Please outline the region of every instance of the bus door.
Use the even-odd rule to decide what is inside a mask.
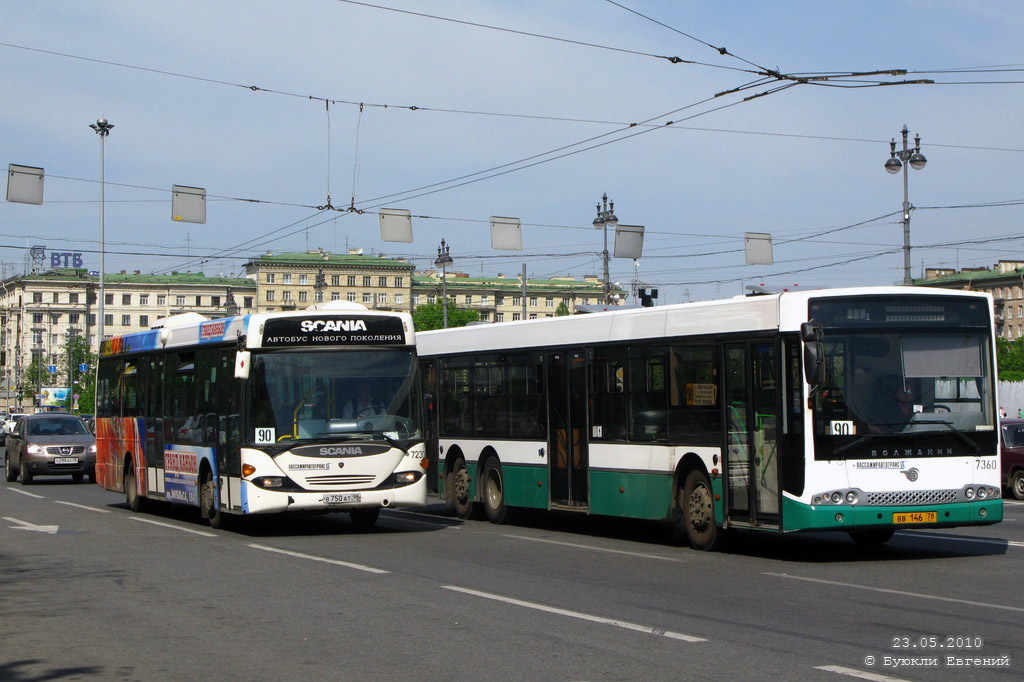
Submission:
[[[551,505],[585,510],[588,505],[587,405],[587,379],[585,351],[546,352],[546,390],[548,398],[548,439],[550,494]]]
[[[762,526],[779,527],[780,503],[778,432],[778,368],[775,345],[769,341],[725,344],[725,387],[726,427],[725,469],[727,476],[728,519]]]

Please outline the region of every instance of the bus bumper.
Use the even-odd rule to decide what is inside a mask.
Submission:
[[[261,488],[246,480],[242,480],[242,513],[262,514],[295,511],[348,511],[355,508],[394,507],[422,507],[426,505],[427,482],[425,474],[412,484],[388,488],[378,488],[366,490],[324,491],[275,491]]]
[[[1003,501],[998,498],[977,501],[946,504],[901,506],[810,505],[783,498],[783,531],[841,530],[846,531],[886,527],[899,528],[936,528],[995,524],[1003,519]],[[921,519],[931,519],[930,512],[935,514],[934,521]]]

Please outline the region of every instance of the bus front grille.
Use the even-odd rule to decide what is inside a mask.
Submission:
[[[310,485],[328,486],[347,485],[366,485],[371,483],[375,480],[375,475],[350,474],[352,475],[337,475],[313,476],[306,479],[306,482]]]
[[[961,500],[960,490],[926,490],[924,491],[895,491],[867,493],[866,501],[862,504],[870,506],[897,506],[939,504],[952,504]]]

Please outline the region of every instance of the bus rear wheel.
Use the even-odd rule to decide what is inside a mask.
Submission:
[[[856,544],[864,546],[879,546],[889,541],[894,536],[894,529],[874,529],[870,530],[850,531],[849,534],[851,538]]]
[[[448,502],[448,507],[459,519],[468,519],[472,513],[473,503],[469,493],[470,483],[470,477],[465,462],[462,458],[458,458],[454,462],[446,477],[446,495]]]
[[[130,509],[134,513],[142,512],[146,509],[145,498],[138,494],[137,490],[134,466],[131,460],[125,460],[124,469],[123,484],[126,497],[126,501]]]
[[[508,520],[509,510],[504,498],[504,482],[501,466],[496,458],[492,458],[487,461],[482,478],[484,488],[483,493],[484,506],[487,517],[490,522],[496,524],[503,524]]]
[[[682,520],[686,536],[692,546],[696,549],[710,552],[718,547],[720,536],[715,520],[712,489],[707,476],[699,470],[693,470],[686,477],[680,502],[682,509]]]

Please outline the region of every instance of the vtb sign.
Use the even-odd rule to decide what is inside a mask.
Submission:
[[[82,252],[50,252],[50,267],[66,267],[81,268],[83,264]]]

